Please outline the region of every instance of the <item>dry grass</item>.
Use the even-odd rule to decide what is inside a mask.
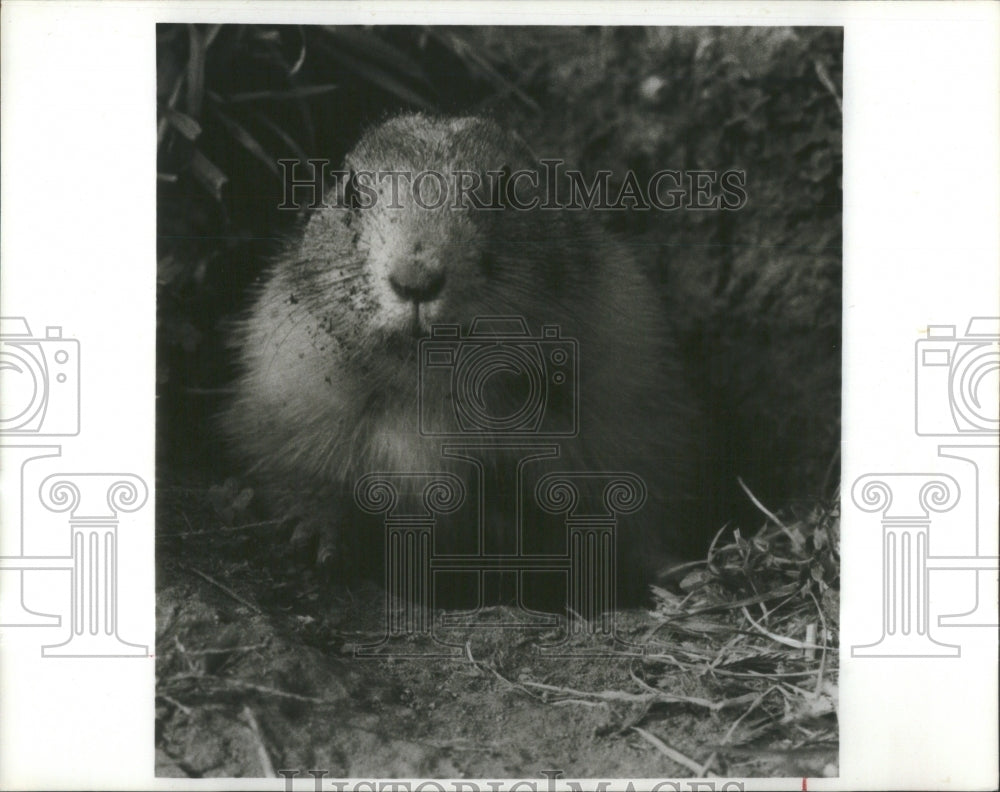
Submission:
[[[779,766],[801,762],[807,769],[816,763],[810,757],[818,755],[828,760],[819,768],[827,775],[835,769],[837,741],[837,631],[839,620],[839,511],[835,503],[817,505],[805,516],[784,521],[771,514],[753,536],[746,538],[738,531],[720,532],[703,562],[691,564],[679,584],[680,593],[657,588],[656,625],[646,637],[645,677],[636,683],[656,692],[690,688],[696,681],[715,690],[715,695],[697,705],[732,712],[732,721],[714,748],[719,759],[755,754],[759,760],[771,753]]]

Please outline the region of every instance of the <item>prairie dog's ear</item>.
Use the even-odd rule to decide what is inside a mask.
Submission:
[[[485,142],[496,150],[508,152],[512,155],[505,164],[512,170],[537,167],[538,157],[522,136],[498,123],[490,117],[469,116],[451,119],[448,124],[448,129],[459,138],[466,140],[477,146]]]
[[[473,116],[461,117],[451,119],[448,123],[448,130],[454,133],[461,133],[484,123],[483,119]]]

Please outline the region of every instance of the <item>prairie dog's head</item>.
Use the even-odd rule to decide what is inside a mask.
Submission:
[[[526,314],[525,302],[551,282],[551,247],[538,244],[540,222],[530,213],[509,204],[506,195],[525,202],[532,189],[532,158],[526,147],[493,123],[479,118],[433,119],[419,114],[396,117],[368,131],[345,159],[344,171],[350,172],[326,198],[335,208],[318,210],[308,223],[299,255],[311,278],[311,294],[338,314],[333,326],[351,327],[354,336],[409,338],[426,334],[433,323],[465,323],[480,314]],[[505,187],[514,173],[514,189]]]

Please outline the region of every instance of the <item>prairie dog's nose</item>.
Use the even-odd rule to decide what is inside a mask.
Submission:
[[[432,300],[439,295],[444,286],[446,277],[443,269],[411,264],[402,266],[397,266],[389,276],[389,282],[394,292],[402,299],[416,303],[426,302]]]

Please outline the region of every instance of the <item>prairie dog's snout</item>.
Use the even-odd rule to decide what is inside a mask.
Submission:
[[[377,206],[361,211],[360,223],[364,229],[360,243],[367,242],[367,264],[373,280],[381,281],[382,302],[386,323],[390,325],[401,312],[418,314],[422,325],[432,320],[442,318],[449,295],[449,287],[463,278],[474,277],[474,272],[462,272],[472,268],[478,246],[473,229],[458,216],[458,210],[446,208],[432,209],[416,206]]]
[[[437,297],[445,285],[446,275],[444,268],[436,263],[430,264],[417,260],[403,262],[392,269],[388,278],[390,285],[399,297],[405,301],[412,302],[416,304],[429,302]]]

